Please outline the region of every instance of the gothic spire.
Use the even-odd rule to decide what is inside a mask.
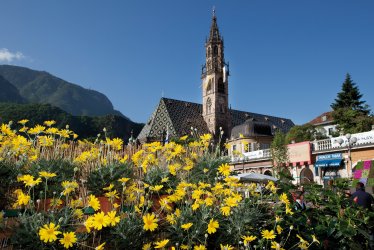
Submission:
[[[211,28],[210,31],[209,42],[220,42],[221,40],[217,23],[217,20],[215,12],[215,8],[213,8],[213,12]]]

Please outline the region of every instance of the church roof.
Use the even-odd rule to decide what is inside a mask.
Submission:
[[[161,98],[161,99],[158,105],[138,136],[139,141],[159,140],[168,133],[172,137],[179,137],[190,133],[191,127],[196,128],[198,133],[209,133],[208,128],[202,116],[202,105],[194,103],[178,100],[167,98]]]
[[[146,141],[161,140],[168,132],[171,137],[179,137],[190,133],[191,127],[196,128],[199,134],[210,133],[202,115],[202,105],[200,104],[184,101],[167,98],[161,98],[160,102],[138,136],[139,141]],[[289,119],[288,119],[271,116],[236,110],[230,110],[231,120],[231,126],[233,127],[243,123],[250,118],[253,118],[260,122],[264,122],[269,124],[273,130],[278,129],[286,133],[295,124]]]

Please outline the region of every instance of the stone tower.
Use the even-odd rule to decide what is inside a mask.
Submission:
[[[228,136],[230,125],[230,119],[228,101],[228,77],[229,75],[228,66],[225,62],[224,57],[224,44],[223,39],[220,35],[217,23],[217,19],[214,10],[213,14],[209,37],[206,41],[205,45],[206,51],[206,62],[202,69],[202,75],[203,113],[203,117],[211,133],[218,136],[221,126],[226,136]]]

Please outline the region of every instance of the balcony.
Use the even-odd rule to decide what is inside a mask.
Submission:
[[[271,151],[270,149],[265,149],[263,150],[258,150],[244,153],[240,155],[231,157],[231,163],[233,164],[237,163],[250,162],[261,161],[265,160],[269,160],[272,158]]]
[[[325,151],[337,151],[346,148],[350,147],[351,148],[360,148],[374,145],[374,130],[371,130],[371,131],[353,134],[352,133],[351,138],[356,138],[357,141],[353,144],[348,144],[350,143],[346,136],[341,136],[322,140],[314,141],[312,143],[312,151],[313,153],[317,153]]]

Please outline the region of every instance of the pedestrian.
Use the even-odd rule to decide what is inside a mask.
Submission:
[[[304,193],[300,191],[296,191],[294,194],[295,204],[295,210],[302,210],[300,211],[306,210],[306,205],[304,199]]]
[[[353,202],[362,207],[367,209],[372,210],[372,204],[374,203],[374,199],[372,195],[367,192],[365,192],[365,187],[363,183],[362,182],[358,182],[356,186],[356,192],[352,194],[351,199]]]

